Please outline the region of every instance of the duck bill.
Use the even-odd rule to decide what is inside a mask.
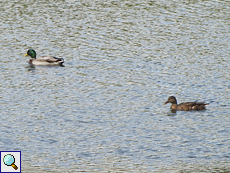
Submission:
[[[23,57],[28,56],[27,52],[24,56],[23,54]]]
[[[162,105],[165,105],[170,102],[167,101]]]

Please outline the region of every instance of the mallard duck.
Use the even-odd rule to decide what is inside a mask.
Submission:
[[[178,106],[176,98],[174,96],[170,96],[166,102],[163,104],[166,105],[168,103],[172,103],[171,107],[169,107],[173,110],[182,110],[186,111],[193,110],[200,110],[205,109],[206,106],[210,104],[206,104],[203,102],[188,102],[180,103]]]
[[[43,65],[47,66],[62,65],[64,63],[64,59],[63,58],[59,58],[51,56],[44,56],[36,58],[36,54],[35,50],[31,49],[30,48],[24,56],[29,56],[32,58],[29,60],[29,64],[36,65]]]

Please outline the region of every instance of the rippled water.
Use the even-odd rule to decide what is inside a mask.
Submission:
[[[229,74],[230,7],[227,1],[142,1],[91,1],[77,2],[72,0],[60,1],[22,1],[18,2],[8,1],[0,2],[0,53],[1,57],[0,104],[1,123],[0,132],[0,151],[22,150],[22,172],[185,172],[229,172],[230,168],[230,117],[230,98],[229,93],[230,89]],[[22,57],[30,47],[35,49],[38,55],[50,55],[65,58],[65,67],[29,67],[28,62],[28,57]],[[170,95],[176,96],[179,102],[200,100],[210,103],[206,111],[173,113],[169,110],[170,105],[162,105]]]

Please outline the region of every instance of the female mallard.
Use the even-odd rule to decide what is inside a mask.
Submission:
[[[35,50],[31,49],[30,48],[24,56],[29,56],[32,58],[29,60],[29,64],[36,65],[46,65],[44,66],[62,65],[64,63],[64,59],[63,58],[59,58],[51,56],[44,56],[36,58],[36,54]]]
[[[178,106],[176,98],[173,96],[171,96],[167,99],[169,100],[165,102],[164,105],[168,103],[172,103],[171,107],[169,107],[173,110],[182,110],[186,111],[193,110],[200,110],[205,109],[206,106],[210,104],[206,104],[203,102],[188,102],[180,103]]]

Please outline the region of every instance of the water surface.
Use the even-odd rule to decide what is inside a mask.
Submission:
[[[45,1],[41,0],[32,2],[23,0],[19,2],[7,1],[0,2],[0,34],[1,75],[0,86],[0,110],[1,116],[0,139],[0,147],[1,151],[18,150],[22,151],[22,172],[181,172],[229,172],[230,140],[229,136],[230,122],[229,116],[230,112],[229,106],[230,102],[229,92],[230,88],[229,61],[230,50],[229,46],[230,34],[229,5],[227,1],[144,1],[92,1],[78,2],[69,0],[63,1]],[[50,55],[65,58],[65,67],[31,67],[28,63],[28,57],[22,57],[29,48],[34,48],[39,56]],[[193,101],[205,101],[210,104],[205,111],[180,112],[172,113],[167,105],[162,105],[170,95],[177,96],[178,102]]]

